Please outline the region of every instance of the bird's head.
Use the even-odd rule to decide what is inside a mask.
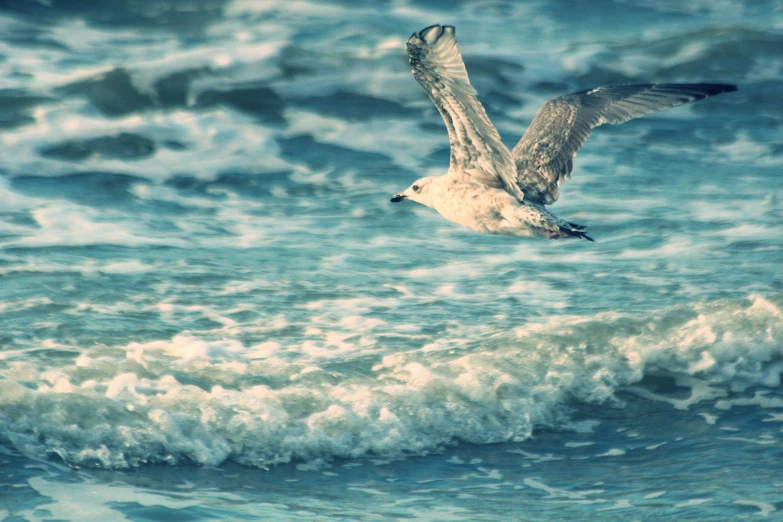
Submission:
[[[420,179],[416,181],[409,187],[405,190],[396,194],[391,198],[391,202],[399,202],[405,200],[411,200],[427,206],[431,206],[431,200],[434,176],[428,176]]]

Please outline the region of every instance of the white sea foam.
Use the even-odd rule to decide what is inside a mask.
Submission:
[[[320,142],[338,145],[351,149],[390,155],[396,164],[411,170],[421,176],[429,174],[440,175],[444,173],[445,166],[439,170],[433,168],[431,172],[422,169],[421,165],[426,157],[437,149],[448,145],[447,135],[438,136],[430,133],[424,134],[418,131],[416,124],[408,116],[395,120],[386,119],[352,122],[339,118],[331,118],[308,112],[292,110],[287,112],[287,116],[292,120],[292,124],[287,130],[287,134],[293,136],[304,133],[311,134]],[[392,179],[377,180],[385,184],[388,190],[393,191],[399,182]],[[410,140],[412,135],[416,135],[416,140]]]
[[[696,506],[704,504],[713,500],[714,499],[708,498],[696,498],[688,501],[682,502],[674,505],[674,508],[684,508]]]
[[[5,240],[5,246],[19,246],[88,245],[105,244],[137,246],[143,244],[185,244],[182,240],[156,238],[154,234],[147,232],[139,224],[132,225],[122,220],[122,214],[112,216],[110,212],[99,212],[93,208],[65,202],[52,202],[34,210],[32,214],[39,227],[34,233],[18,239]]]
[[[445,444],[460,440],[481,443],[527,439],[536,427],[570,427],[568,401],[572,399],[594,403],[615,402],[615,392],[638,383],[648,371],[669,372],[694,391],[682,407],[724,396],[727,385],[775,386],[782,368],[774,362],[783,356],[778,339],[781,335],[780,302],[755,296],[740,302],[723,301],[659,312],[646,318],[603,313],[593,317],[573,317],[522,328],[512,335],[490,336],[486,345],[468,352],[424,349],[385,355],[372,367],[345,373],[330,366],[329,360],[345,361],[347,353],[366,356],[378,350],[372,332],[385,327],[381,321],[349,316],[338,329],[316,334],[324,341],[306,340],[297,345],[269,340],[252,346],[233,339],[209,340],[183,334],[169,340],[92,348],[83,352],[71,366],[54,367],[41,374],[34,359],[17,359],[2,372],[0,400],[2,431],[18,450],[32,454],[54,452],[70,463],[119,467],[159,461],[217,464],[229,458],[249,465],[267,465],[294,459],[312,460],[373,454],[392,456],[428,453]],[[780,408],[778,402],[759,393],[755,399],[723,399],[715,405],[722,410],[745,403]],[[32,419],[24,412],[48,403],[48,412]],[[582,339],[601,349],[584,352]],[[611,334],[617,324],[624,324],[623,333]],[[31,433],[46,433],[46,444]],[[603,455],[618,455],[625,450],[614,449]],[[710,355],[710,364],[704,364],[704,352]],[[596,338],[599,329],[608,333]]]
[[[42,477],[34,477],[28,480],[28,485],[49,500],[43,505],[51,517],[64,520],[130,520],[110,507],[111,503],[133,502],[142,506],[159,506],[176,510],[198,505],[199,501],[195,499],[187,499],[188,495],[183,493],[168,496],[150,492],[143,492],[136,488],[126,485],[108,485],[89,482],[90,495],[81,494],[84,483],[67,483]],[[33,519],[40,520],[32,510],[28,512],[18,512],[19,516],[29,516]]]
[[[783,160],[778,156],[771,154],[771,147],[765,143],[761,143],[750,138],[747,134],[743,133],[732,142],[727,144],[719,144],[714,146],[715,153],[720,155],[729,161],[744,164],[749,164],[771,166],[778,166],[783,164]]]
[[[775,506],[769,503],[763,502],[756,500],[749,500],[744,499],[740,500],[735,500],[734,504],[747,506],[752,507],[759,509],[758,516],[765,517],[769,516],[771,512],[776,511]]]
[[[36,124],[28,126],[13,134],[4,133],[0,138],[0,144],[4,145],[0,157],[11,174],[63,175],[74,172],[74,163],[39,157],[38,151],[42,143],[54,144],[70,140],[82,140],[131,132],[150,138],[175,139],[188,144],[188,152],[159,148],[152,157],[138,159],[131,164],[123,159],[103,158],[95,154],[79,162],[81,169],[110,172],[133,173],[151,180],[162,181],[184,172],[203,179],[212,179],[221,171],[257,171],[262,164],[264,171],[287,170],[291,166],[280,157],[272,129],[259,125],[248,128],[253,117],[220,109],[215,109],[198,113],[181,110],[170,111],[152,118],[143,118],[137,115],[108,120],[92,114],[82,115],[75,110],[85,103],[79,100],[70,100],[56,106],[38,109]]]
[[[605,452],[597,455],[595,456],[600,457],[609,457],[622,456],[626,454],[626,450],[618,448],[612,448]]]

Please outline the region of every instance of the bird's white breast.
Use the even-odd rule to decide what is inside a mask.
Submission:
[[[445,218],[451,221],[476,231],[486,233],[495,234],[531,236],[536,234],[533,230],[529,230],[525,222],[519,219],[519,211],[522,206],[514,197],[504,190],[477,184],[451,181],[446,178],[443,182],[432,188],[431,206]]]

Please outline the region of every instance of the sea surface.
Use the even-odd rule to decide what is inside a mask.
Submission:
[[[0,3],[0,520],[221,520],[386,521],[607,520],[754,520],[783,518],[783,7],[781,1],[729,0],[465,1],[167,0],[5,0]],[[440,116],[410,73],[403,44],[411,33],[434,23],[454,24],[472,82],[509,148],[514,145],[546,98],[607,84],[658,82],[717,82],[738,84],[740,91],[593,132],[552,210],[566,220],[587,224],[596,243],[477,235],[414,203],[390,204],[389,197],[419,177],[446,173],[449,140]]]

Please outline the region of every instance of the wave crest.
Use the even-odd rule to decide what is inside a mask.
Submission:
[[[271,340],[251,347],[234,340],[211,341],[180,335],[171,340],[87,349],[70,364],[49,368],[36,358],[6,352],[0,374],[0,433],[14,448],[28,455],[57,455],[69,464],[119,468],[159,462],[215,465],[230,459],[248,465],[266,466],[298,459],[313,461],[342,457],[423,455],[455,442],[488,443],[524,440],[539,428],[574,429],[570,418],[580,404],[622,403],[616,393],[626,390],[655,399],[642,380],[649,375],[668,375],[692,390],[689,398],[669,402],[681,408],[757,386],[779,387],[783,361],[783,317],[781,296],[753,296],[740,300],[722,300],[663,309],[646,315],[603,313],[588,317],[556,317],[505,333],[485,327],[479,332],[463,331],[461,348],[450,342],[384,356],[368,364],[361,357],[351,363],[291,349]]]

